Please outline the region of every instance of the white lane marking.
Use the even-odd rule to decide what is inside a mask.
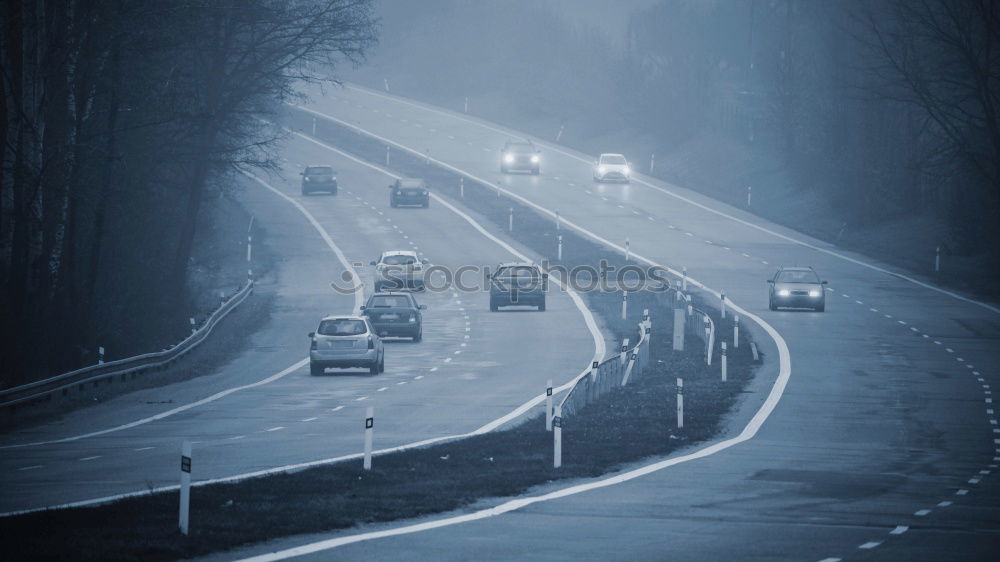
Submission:
[[[969,494],[967,489],[960,489],[956,491],[956,495],[960,495],[960,496]]]
[[[303,422],[310,422],[315,420],[319,418],[317,417],[309,417],[311,418],[306,418],[299,421]]]
[[[145,446],[147,447],[142,447],[133,449],[133,451],[138,452],[154,449],[154,447],[152,446]]]
[[[331,412],[335,412],[340,410],[344,408],[344,406],[340,405],[331,409]]]
[[[572,486],[541,495],[511,500],[494,507],[467,514],[379,531],[344,536],[278,552],[256,558],[262,560],[275,560],[325,550],[346,544],[390,536],[402,535],[494,516],[509,512],[526,506],[617,484],[682,463],[706,457],[752,439],[777,406],[791,376],[790,354],[787,344],[777,331],[761,318],[730,301],[732,309],[760,325],[775,342],[778,350],[779,372],[764,402],[744,428],[737,436],[717,442],[688,454],[654,463],[605,479]],[[308,112],[324,117],[409,152],[419,154],[413,149],[317,111],[297,106]],[[567,220],[563,220],[565,224],[592,239],[623,253],[625,249]],[[503,188],[495,188],[554,219],[555,213],[521,196]],[[435,159],[431,159],[437,164],[483,184],[493,187],[491,183],[481,178]],[[636,260],[660,267],[676,276],[681,276],[680,272],[664,266],[637,254],[633,254]],[[689,282],[720,299],[720,294],[698,281],[689,278]],[[544,397],[540,395],[529,403],[539,404]],[[586,376],[590,373],[588,368],[579,377]]]
[[[414,377],[415,380],[420,380],[424,378],[424,376],[423,375],[419,375]]]
[[[842,562],[842,558],[829,557],[831,558],[826,558],[819,561],[820,562]]]
[[[922,509],[915,512],[914,515],[919,517],[923,517],[929,514],[933,510],[927,509]]]
[[[953,502],[945,500],[946,501],[942,501],[937,504],[938,507],[947,507],[951,506]]]
[[[43,468],[43,465],[30,465],[32,466],[27,466],[18,468],[17,471],[24,471],[33,470],[41,468]]]
[[[96,436],[103,435],[128,429],[166,418],[181,412],[212,402],[239,391],[253,388],[265,385],[275,381],[305,366],[309,361],[308,356],[278,373],[254,383],[221,391],[208,397],[149,417],[111,428],[65,438],[22,444],[0,446],[0,449],[7,449],[70,442]]]
[[[407,384],[407,381],[400,381],[395,384],[399,385],[403,385]]]
[[[970,478],[968,481],[969,484],[976,484],[980,483],[981,479],[976,477],[972,477],[974,478]]]
[[[278,426],[270,428],[264,431],[268,432],[272,432],[279,431],[285,429],[285,427],[283,426]]]
[[[663,187],[648,182],[638,176],[633,176],[633,181],[714,214],[781,239],[797,244],[857,265],[901,279],[925,288],[979,306],[996,313],[1000,314],[1000,308],[961,295],[939,287],[925,283],[911,277],[882,268],[815,245],[775,231],[768,228],[734,216],[688,198]],[[523,136],[516,131],[502,129],[464,115],[417,103],[395,96],[371,90],[352,84],[344,84],[345,88],[352,89],[426,111],[467,122],[507,136]],[[566,151],[559,146],[546,142],[539,142],[540,145],[589,165],[593,162],[594,158],[589,155],[582,156]],[[339,121],[335,118],[307,108],[296,106],[306,111]],[[375,135],[366,131],[371,137]]]
[[[80,461],[87,461],[94,460],[102,457],[100,456],[102,455],[96,455],[94,456],[90,456],[78,459]]]
[[[389,387],[381,387],[377,389],[377,392],[383,392],[389,389],[387,388]]]
[[[448,363],[452,361],[452,358],[450,357],[446,358],[445,358],[443,362],[446,363]]]
[[[434,372],[438,370],[438,367],[433,367],[428,371],[433,372]]]
[[[228,438],[227,440],[238,440],[243,439],[247,436],[243,435],[236,435],[238,436],[233,436]]]
[[[362,401],[367,399],[369,397],[365,396],[361,396],[361,397],[355,399],[355,401]]]
[[[903,534],[909,530],[909,527],[904,525],[899,525],[894,528],[889,534],[894,535],[899,535]]]
[[[873,549],[879,546],[883,541],[869,541],[858,546],[859,549],[863,549],[868,550]]]

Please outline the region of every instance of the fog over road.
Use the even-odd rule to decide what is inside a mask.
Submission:
[[[678,187],[640,177],[628,185],[595,185],[591,180],[591,158],[543,141],[541,176],[499,175],[497,147],[519,134],[457,114],[350,85],[315,97],[308,107],[420,152],[510,190],[619,245],[628,237],[635,254],[688,272],[771,324],[787,342],[791,356],[791,377],[778,405],[754,439],[717,453],[614,486],[541,503],[497,517],[386,538],[350,542],[357,530],[275,541],[237,554],[260,554],[338,537],[352,543],[329,552],[321,543],[287,555],[317,550],[314,559],[511,559],[525,556],[558,560],[605,559],[842,559],[954,559],[996,551],[998,526],[996,472],[1000,452],[991,392],[1000,362],[1000,316],[995,309],[899,276],[891,267],[804,236]],[[768,311],[766,281],[778,265],[812,265],[829,284],[826,313]],[[758,328],[753,331],[766,356],[753,387],[729,421],[729,437],[739,431],[760,405],[777,374],[775,345]],[[390,523],[361,530],[374,531],[401,527]],[[687,416],[697,416],[697,404],[688,406]]]
[[[101,435],[71,441],[1,449],[0,511],[28,509],[176,484],[176,465],[181,440],[194,440],[195,480],[209,479],[361,452],[364,407],[375,406],[378,423],[376,449],[475,430],[543,392],[547,377],[561,385],[588,366],[596,345],[580,311],[566,294],[552,290],[547,312],[489,313],[487,293],[417,292],[417,300],[426,306],[423,342],[386,341],[386,373],[373,377],[363,370],[331,371],[321,377],[310,377],[307,362],[309,341],[306,336],[326,313],[350,314],[354,309],[354,297],[335,293],[329,283],[340,279],[344,269],[316,230],[294,206],[252,180],[246,180],[239,197],[267,233],[268,244],[277,261],[275,273],[259,281],[255,292],[275,297],[271,317],[244,351],[213,375],[120,396],[100,405],[75,411],[49,423],[3,434],[0,446],[56,441],[131,423],[235,387],[251,384],[287,370],[285,375],[266,384],[235,393],[159,420]],[[469,264],[488,266],[514,259],[510,252],[478,232],[462,218],[439,204],[426,209],[389,209],[387,191],[390,177],[293,135],[282,149],[285,161],[279,177],[261,179],[303,205],[351,261],[367,264],[359,269],[368,296],[373,288],[369,262],[385,249],[416,249],[433,263],[453,268]],[[306,164],[332,164],[339,173],[340,195],[300,196],[298,174]]]

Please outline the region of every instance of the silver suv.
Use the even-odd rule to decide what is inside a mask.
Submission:
[[[418,258],[417,253],[411,250],[390,250],[382,253],[378,260],[372,260],[369,264],[375,267],[374,291],[377,293],[409,289],[418,290],[423,290],[425,286],[424,279],[424,266],[429,264],[428,260]]]
[[[327,368],[368,368],[372,375],[384,372],[384,349],[383,342],[372,327],[367,318],[363,316],[327,316],[322,319],[317,331],[308,333],[311,340],[310,353],[310,375],[322,375]]]

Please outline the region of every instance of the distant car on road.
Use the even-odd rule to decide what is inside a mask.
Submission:
[[[496,312],[502,306],[536,306],[539,311],[544,311],[546,307],[546,295],[548,274],[541,271],[540,267],[532,263],[516,263],[499,264],[495,273],[490,276],[490,310]]]
[[[408,289],[424,290],[423,266],[429,264],[427,260],[419,259],[416,252],[408,250],[391,250],[382,253],[378,260],[370,262],[375,268],[374,292],[378,293],[388,291]]]
[[[537,176],[540,172],[540,152],[531,141],[507,141],[501,151],[500,172],[506,174],[512,171],[525,171]]]
[[[597,182],[619,182],[630,183],[631,170],[625,157],[621,154],[609,153],[602,153],[594,164],[593,179]]]
[[[302,195],[308,195],[315,192],[328,192],[336,196],[338,190],[337,173],[331,166],[325,165],[312,165],[307,167],[299,174],[302,176],[301,187]]]
[[[768,280],[769,288],[769,310],[776,310],[780,307],[799,308],[810,308],[821,312],[825,310],[825,286],[828,281],[822,281],[812,267],[779,267],[774,276]]]
[[[419,206],[425,208],[429,207],[429,191],[424,180],[415,178],[402,178],[396,180],[393,184],[389,185],[390,192],[389,199],[390,207],[396,208],[402,205],[413,206]]]
[[[421,311],[426,309],[426,305],[419,305],[411,293],[392,292],[373,294],[362,309],[362,313],[366,316],[380,337],[409,337],[415,342],[422,341],[422,315]]]
[[[349,368],[356,367],[367,368],[372,375],[384,372],[384,347],[381,339],[364,316],[327,316],[322,319],[316,331],[308,333],[311,340],[310,353],[310,375],[322,375],[326,368]]]

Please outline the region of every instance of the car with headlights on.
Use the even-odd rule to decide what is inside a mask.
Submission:
[[[825,308],[825,286],[828,282],[821,279],[812,267],[779,267],[773,277],[768,280],[769,290],[769,310],[776,310],[780,308],[807,308],[822,312]]]
[[[327,368],[367,368],[372,375],[384,372],[384,345],[367,318],[363,316],[327,316],[322,319],[316,331],[309,333],[310,344],[310,375],[322,375]]]
[[[630,183],[631,169],[626,159],[623,155],[614,153],[602,153],[594,163],[593,179],[597,182],[619,182]]]
[[[302,176],[301,185],[301,191],[302,195],[309,195],[315,192],[327,192],[336,196],[338,190],[337,173],[330,165],[309,165],[299,174]]]
[[[401,206],[419,206],[425,208],[429,207],[430,196],[428,188],[424,180],[415,178],[399,178],[392,184],[388,186],[390,191],[389,199],[390,207],[395,208]]]
[[[495,272],[490,275],[490,310],[494,312],[498,311],[499,307],[514,306],[535,306],[540,311],[544,311],[546,307],[546,297],[548,274],[542,271],[539,266],[531,263],[514,262],[499,264]]]
[[[381,337],[407,337],[418,343],[422,340],[422,311],[426,309],[426,305],[419,305],[411,293],[398,292],[374,293],[362,308],[362,314],[368,318],[376,333]]]
[[[540,163],[541,155],[539,151],[532,142],[526,140],[522,141],[507,141],[501,150],[500,161],[500,171],[505,174],[515,171],[524,171],[534,175],[540,174]]]
[[[409,250],[391,250],[382,253],[378,260],[371,261],[370,265],[375,266],[374,292],[396,291],[406,289],[423,290],[425,285],[424,280],[424,266],[429,264],[427,260],[418,258],[416,252]]]

